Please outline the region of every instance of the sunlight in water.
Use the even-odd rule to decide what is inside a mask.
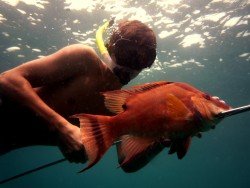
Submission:
[[[3,23],[3,21],[6,21],[6,17],[5,19],[1,13],[0,15],[0,23]]]
[[[49,3],[49,1],[39,0],[0,0],[7,3],[12,6],[17,6],[19,2],[20,4],[21,2],[26,4],[29,5],[33,5],[39,8],[43,9],[45,8],[44,5]]]
[[[185,62],[179,60],[182,55],[179,51],[187,50],[191,48],[198,50],[206,50],[208,46],[218,45],[220,41],[220,37],[225,37],[232,34],[231,30],[239,26],[245,28],[236,32],[235,37],[239,39],[249,37],[250,33],[249,29],[246,29],[249,23],[250,16],[249,11],[244,15],[238,15],[234,13],[242,9],[242,10],[250,4],[250,0],[241,1],[221,0],[215,0],[209,1],[202,6],[193,6],[192,1],[180,0],[151,0],[148,5],[141,4],[135,0],[132,6],[132,1],[116,0],[90,0],[86,2],[82,0],[66,0],[60,3],[60,14],[51,20],[57,21],[63,19],[59,30],[63,32],[67,36],[69,43],[81,43],[95,47],[95,38],[94,34],[98,26],[105,20],[115,17],[116,22],[122,19],[136,19],[145,23],[151,27],[156,31],[157,37],[163,44],[171,44],[174,40],[175,50],[169,50],[172,46],[165,45],[162,50],[159,48],[158,56],[164,55],[169,58],[164,61],[157,57],[156,62],[151,70],[156,70],[163,69],[167,66],[173,68],[177,68],[191,64],[199,67],[203,67],[202,62],[196,59],[186,59]],[[53,31],[53,26],[48,27],[45,20],[46,9],[55,2],[43,0],[0,0],[2,2],[15,7],[21,18],[29,23],[33,29],[37,28],[46,30],[50,29]],[[2,30],[0,34],[7,39],[8,38],[16,39],[16,43],[5,47],[2,53],[12,53],[21,58],[26,57],[21,53],[26,50],[38,57],[45,55],[39,46],[32,47],[32,45],[21,43],[23,36],[13,37],[8,30]],[[105,15],[104,17],[96,18],[94,23],[89,28],[85,27],[86,18],[91,18],[92,14]],[[9,19],[13,19],[0,12],[0,25],[8,27]],[[236,55],[245,61],[250,61],[250,55],[249,51],[245,51]],[[23,4],[35,7],[42,13],[39,14],[24,8]],[[20,25],[15,25],[16,20],[12,20],[12,28],[21,29]],[[66,17],[75,15],[73,14],[82,15],[72,19]],[[51,49],[57,49],[57,47],[51,47]],[[218,57],[219,60],[224,58]],[[217,8],[220,4],[220,9]]]
[[[19,2],[19,0],[0,0],[12,6],[16,6]]]
[[[200,34],[193,34],[191,35],[187,35],[180,44],[185,48],[186,47],[188,47],[195,44],[199,44],[197,45],[201,48],[204,48],[204,43],[205,45],[204,41],[205,41],[201,36]]]
[[[73,10],[71,9],[78,10],[84,10],[82,9],[89,11],[87,12],[91,12],[95,10],[95,7],[97,3],[100,3],[100,0],[99,2],[91,0],[90,0],[86,3],[82,3],[84,2],[81,0],[66,0],[65,3],[67,4],[66,9],[70,9]]]

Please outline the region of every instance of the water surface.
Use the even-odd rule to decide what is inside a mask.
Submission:
[[[250,103],[250,32],[249,28],[250,12],[250,0],[189,0],[161,1],[153,0],[145,2],[137,1],[87,0],[59,0],[49,1],[41,0],[37,1],[27,0],[0,0],[0,72],[4,71],[30,60],[48,55],[69,44],[80,43],[90,45],[96,49],[94,37],[96,29],[107,19],[114,17],[118,20],[123,19],[138,19],[152,27],[157,35],[158,47],[157,58],[152,68],[144,71],[135,79],[129,83],[129,86],[141,83],[163,80],[187,82],[207,92],[220,97],[233,106],[240,106]],[[250,186],[250,114],[246,113],[225,119],[216,129],[204,134],[202,139],[194,138],[190,149],[186,157],[179,161],[175,155],[168,155],[168,150],[164,151],[143,169],[135,173],[127,174],[117,167],[117,156],[114,148],[110,149],[101,161],[93,168],[83,174],[76,174],[83,166],[66,162],[40,171],[1,186],[2,187],[35,187],[39,188],[48,187],[130,187],[165,187],[208,188],[213,187],[242,188]],[[0,180],[48,162],[62,158],[60,151],[54,147],[34,146],[13,151],[0,157]]]

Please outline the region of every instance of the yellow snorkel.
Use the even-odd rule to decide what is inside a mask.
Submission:
[[[96,32],[96,43],[99,50],[102,56],[102,58],[105,63],[109,69],[113,72],[116,67],[118,68],[124,72],[126,72],[126,73],[130,80],[136,77],[141,71],[142,70],[134,70],[128,67],[124,66],[122,66],[113,61],[109,54],[109,53],[104,43],[103,38],[103,34],[107,29],[108,27],[112,26],[114,22],[114,18],[113,17],[110,21],[106,21],[102,26],[100,26]],[[127,82],[124,82],[120,80],[121,83],[125,84]],[[122,39],[125,40],[130,40],[128,39]],[[118,74],[117,77],[119,77]]]
[[[111,21],[107,21],[101,26],[100,26],[96,32],[96,43],[99,50],[103,58],[103,60],[107,65],[110,69],[112,66],[112,60],[110,56],[106,47],[105,46],[103,39],[103,34],[107,29],[109,27],[114,24],[114,19],[109,20]]]

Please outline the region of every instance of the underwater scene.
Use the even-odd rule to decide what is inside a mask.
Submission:
[[[153,29],[157,38],[157,57],[152,67],[144,70],[124,88],[149,82],[164,81],[185,82],[213,96],[217,96],[233,107],[237,107],[250,104],[250,0],[152,0],[148,1],[122,0],[28,0],[0,0],[0,73],[29,61],[49,55],[68,45],[79,43],[91,46],[98,52],[95,40],[95,32],[104,22],[113,18],[117,22],[124,19],[139,20]],[[0,185],[1,188],[19,188],[72,187],[76,188],[91,187],[95,188],[116,187],[122,188],[137,187],[202,188],[222,187],[233,188],[250,188],[250,111],[233,116],[228,117],[218,124],[215,129],[202,133],[202,138],[194,137],[185,158],[179,160],[175,154],[169,156],[167,147],[143,168],[133,173],[125,173],[119,166],[115,147],[111,147],[101,160],[93,168],[78,174],[87,164],[76,164],[65,161],[13,180]],[[49,146],[31,146],[14,150],[0,156],[0,181],[24,172],[64,158],[58,147]],[[105,35],[104,40],[108,40],[109,30]]]

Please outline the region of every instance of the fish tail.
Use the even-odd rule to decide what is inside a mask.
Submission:
[[[88,166],[79,172],[82,172],[90,168],[96,164],[102,157],[106,151],[110,148],[115,140],[114,130],[112,128],[114,127],[110,125],[110,118],[112,117],[106,116],[97,115],[83,114],[78,114],[71,117],[75,118],[79,118],[80,124],[80,128],[82,136],[82,140],[89,162],[88,161]]]

